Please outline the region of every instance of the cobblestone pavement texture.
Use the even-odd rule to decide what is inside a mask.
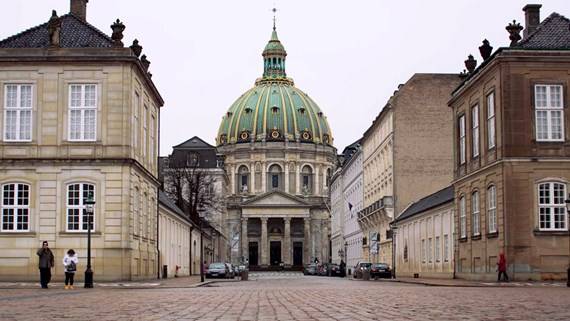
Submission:
[[[570,320],[570,289],[562,287],[479,288],[471,287],[439,287],[387,282],[350,281],[346,279],[296,275],[286,278],[258,277],[256,281],[211,283],[200,288],[105,288],[65,290],[53,287],[49,289],[0,289],[0,320],[222,320],[449,320]]]

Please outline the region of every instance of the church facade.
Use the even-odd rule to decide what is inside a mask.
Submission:
[[[286,52],[278,37],[274,26],[271,39],[263,52],[264,75],[255,81],[255,86],[239,97],[223,117],[216,140],[218,152],[224,156],[224,166],[229,179],[227,202],[228,215],[227,226],[230,240],[239,240],[231,250],[233,262],[248,262],[251,269],[268,269],[272,267],[301,268],[303,264],[316,261],[328,262],[330,257],[330,227],[329,180],[336,161],[336,150],[333,146],[333,138],[326,118],[320,108],[307,94],[295,87],[293,80],[287,77],[285,71]]]

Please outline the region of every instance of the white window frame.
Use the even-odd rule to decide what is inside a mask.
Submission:
[[[444,236],[444,261],[447,262],[449,261],[449,237],[446,233]]]
[[[487,202],[488,223],[489,233],[496,233],[497,231],[497,220],[496,197],[496,186],[494,185],[490,185],[487,190]]]
[[[74,182],[66,184],[66,209],[65,213],[66,217],[66,232],[81,233],[87,232],[89,230],[87,228],[83,228],[84,222],[84,215],[85,217],[84,211],[86,207],[84,203],[85,198],[82,197],[84,193],[85,186],[88,185],[93,187],[93,194],[92,196],[95,200],[96,196],[96,185],[90,182]],[[69,197],[70,187],[74,185],[79,185],[79,204],[75,205],[69,205]],[[80,209],[78,221],[79,227],[78,229],[70,229],[69,226],[70,210],[74,210],[76,209]],[[95,232],[97,223],[96,216],[96,206],[93,213],[93,219],[91,232]]]
[[[33,125],[33,116],[34,94],[34,88],[33,84],[23,83],[7,83],[4,87],[4,120],[3,139],[7,142],[28,142],[32,141]],[[16,112],[15,124],[15,134],[16,138],[8,138],[8,112]],[[16,106],[8,107],[8,87],[16,86]],[[22,121],[22,116],[23,112],[29,112],[30,116],[29,129],[23,136],[21,131]],[[30,87],[30,102],[29,106],[22,106],[22,87]]]
[[[435,238],[435,260],[436,262],[440,262],[440,238],[441,237],[437,236]]]
[[[565,140],[564,117],[564,89],[562,85],[536,84],[534,87],[535,119],[536,142],[562,142]],[[539,113],[546,113],[546,138],[539,137],[538,118]],[[553,113],[560,113],[560,138],[553,138],[554,134],[553,129]],[[545,88],[546,101],[544,106],[539,106],[537,90],[540,88]],[[557,87],[560,91],[560,105],[558,106],[553,105],[552,94],[552,89]]]
[[[461,115],[458,120],[459,140],[459,155],[460,165],[465,164],[466,160],[466,136],[465,119],[465,115]]]
[[[99,100],[98,97],[98,84],[94,83],[73,83],[68,85],[68,141],[82,141],[89,142],[96,141],[97,137],[97,112]],[[72,138],[72,114],[75,110],[80,112],[80,121],[79,138]],[[87,133],[85,129],[86,125],[86,118],[85,113],[91,110],[94,114],[93,119],[93,137],[87,137]],[[85,105],[85,94],[87,86],[94,86],[95,101],[93,105]],[[73,87],[75,87],[79,85],[80,91],[80,99],[79,106],[72,106],[72,97]]]
[[[472,235],[475,236],[479,236],[480,234],[480,210],[479,197],[479,193],[478,191],[474,191],[471,195],[471,199],[472,221]]]
[[[150,164],[154,166],[155,160],[155,151],[156,147],[155,136],[155,124],[156,118],[154,114],[151,114],[150,129],[150,156]]]
[[[422,239],[421,243],[422,245],[421,251],[422,253],[422,263],[425,263],[426,261],[426,244],[425,239]]]
[[[466,211],[465,200],[465,196],[461,196],[459,202],[459,214],[460,225],[459,223],[460,229],[460,236],[461,238],[465,238],[467,237],[466,224]]]
[[[432,237],[428,238],[428,254],[427,252],[428,262],[431,263],[432,263],[432,238],[430,238]]]
[[[5,232],[17,233],[20,232],[29,232],[31,223],[30,220],[31,215],[30,204],[31,196],[30,198],[31,191],[31,187],[29,184],[21,183],[9,182],[11,183],[2,184],[0,192],[0,231]],[[4,189],[12,184],[14,187],[14,196],[12,204],[4,204],[5,201],[4,196]],[[27,219],[26,218],[27,229],[18,229],[18,211],[24,211],[27,213],[24,215]],[[5,229],[4,226],[4,210],[12,210],[12,227]],[[23,190],[25,185],[27,188],[27,204],[18,205],[18,195],[22,188]]]
[[[492,92],[487,95],[487,143],[488,149],[493,149],[496,145],[496,118],[495,101],[494,92]]]
[[[143,113],[143,135],[142,140],[143,138],[142,145],[142,156],[143,158],[147,156],[147,151],[148,145],[147,147],[148,123],[147,125],[148,119],[148,115],[149,109],[147,104],[144,104]]]
[[[139,113],[141,98],[140,94],[137,92],[135,92],[133,107],[133,114],[134,120],[133,127],[133,147],[135,151],[135,155],[138,151],[138,149],[139,141],[138,143],[139,135]]]
[[[479,122],[479,106],[478,104],[473,106],[471,110],[472,130],[472,157],[474,158],[479,156],[480,139]]]
[[[557,181],[552,181],[550,182],[545,182],[539,183],[537,187],[538,207],[537,215],[538,217],[538,228],[542,231],[568,231],[568,215],[564,202],[567,196],[567,186],[565,183]],[[544,216],[549,219],[550,227],[541,227],[541,210],[548,210],[549,213],[545,214]],[[556,215],[555,212],[561,212],[563,226],[558,228],[554,227],[555,219]],[[548,188],[549,196],[546,203],[542,202],[541,191],[542,185]],[[562,186],[562,190],[561,195],[555,195],[555,187],[558,187]],[[556,202],[558,197],[558,203]]]

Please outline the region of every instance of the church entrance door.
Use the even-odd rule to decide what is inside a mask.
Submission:
[[[271,241],[270,244],[270,265],[275,266],[279,266],[279,265],[281,261],[281,242],[279,241]]]
[[[293,265],[296,266],[302,266],[303,264],[303,243],[301,242],[294,242],[293,245]]]
[[[256,242],[249,242],[249,265],[252,266],[258,266],[258,243]]]

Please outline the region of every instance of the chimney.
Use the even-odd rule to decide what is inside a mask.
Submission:
[[[539,4],[528,4],[522,9],[525,13],[525,28],[523,33],[523,37],[526,38],[532,33],[534,32],[540,23],[540,8],[543,6]]]
[[[70,0],[70,12],[77,17],[84,21],[86,21],[86,16],[87,4],[89,0]]]

